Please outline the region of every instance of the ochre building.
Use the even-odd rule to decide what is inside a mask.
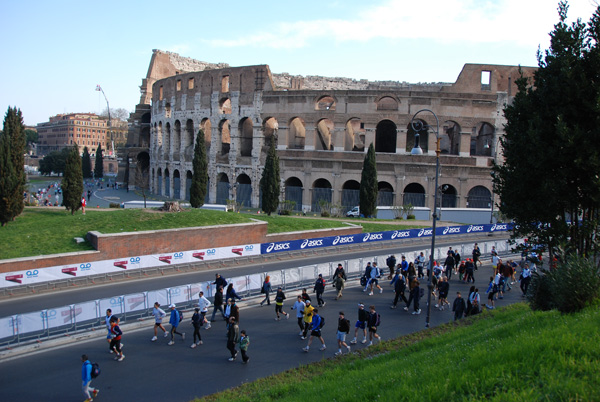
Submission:
[[[501,155],[499,145],[504,123],[503,109],[517,91],[515,81],[521,73],[530,78],[536,68],[495,65],[465,64],[455,83],[418,84],[390,81],[371,81],[272,73],[267,65],[235,67],[201,62],[171,53],[154,50],[147,76],[142,82],[140,103],[130,117],[130,128],[123,166],[130,184],[145,185],[154,193],[182,200],[189,199],[195,138],[200,129],[204,129],[209,160],[209,183],[206,203],[225,204],[229,198],[249,207],[260,207],[260,180],[270,138],[275,136],[281,169],[282,200],[294,201],[295,210],[318,211],[324,201],[348,209],[358,204],[359,183],[365,154],[371,142],[376,151],[380,207],[409,204],[432,209],[435,178],[435,146],[438,123],[441,148],[439,185],[441,206],[448,208],[490,208],[492,199],[491,166]],[[432,110],[418,113],[417,117],[428,129],[418,132],[423,155],[411,155],[416,133],[411,124],[414,114],[423,109]]]

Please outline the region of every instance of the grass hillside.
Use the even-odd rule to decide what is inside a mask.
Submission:
[[[220,225],[251,222],[252,218],[267,221],[269,233],[275,233],[343,227],[348,225],[342,220],[321,219],[317,218],[256,215],[197,209],[188,209],[178,213],[163,213],[153,210],[131,209],[88,209],[85,216],[79,212],[73,215],[61,208],[27,208],[20,216],[0,229],[0,259],[4,259],[89,250],[94,248],[87,242],[76,244],[74,237],[84,237],[88,231],[97,231],[103,233],[115,233],[200,226]],[[366,232],[393,230],[393,225],[375,222],[361,224]],[[403,228],[418,227],[416,226],[404,226]]]
[[[517,304],[505,308],[484,313],[474,319],[467,319],[385,342],[357,353],[304,366],[220,393],[205,397],[201,401],[373,401],[600,401],[600,312],[598,304],[573,315],[562,315],[556,311],[534,312],[525,304]]]

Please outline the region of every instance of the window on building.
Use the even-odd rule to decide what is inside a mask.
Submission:
[[[481,75],[481,89],[484,90],[491,90],[491,71],[482,70]]]
[[[229,92],[229,75],[227,75],[222,77],[222,85],[221,92]]]
[[[160,86],[159,89],[159,100],[163,100],[163,86]]]
[[[188,89],[194,89],[194,78],[192,77],[193,78],[189,78],[188,83]]]
[[[176,85],[176,91],[181,91],[181,80],[177,80]]]

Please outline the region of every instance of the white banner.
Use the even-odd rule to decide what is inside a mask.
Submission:
[[[188,301],[188,294],[187,285],[183,285],[185,286],[181,286],[169,288],[170,303],[174,304],[183,303]]]
[[[73,305],[74,313],[74,321],[77,323],[82,323],[88,321],[94,321],[99,319],[98,315],[97,306],[95,301],[86,302]],[[105,310],[101,310],[101,314],[105,314]]]
[[[149,309],[146,303],[146,295],[143,293],[136,293],[134,294],[129,294],[124,296],[125,312],[131,312]]]
[[[160,304],[160,308],[164,310],[168,309],[168,289],[162,289],[149,291],[147,293],[148,304],[148,308],[151,309],[154,307],[154,303],[157,302]]]
[[[19,328],[18,326],[19,333],[23,333],[40,332],[44,330],[44,317],[46,313],[45,311],[37,311],[39,312],[28,313],[19,315]]]
[[[72,325],[73,321],[71,306],[64,306],[58,308],[47,310],[47,319],[48,317],[47,326],[48,329],[60,327],[67,325]]]
[[[5,317],[0,319],[0,339],[4,339],[13,338],[16,334],[16,326],[15,317]]]
[[[115,259],[56,266],[25,271],[17,271],[5,273],[0,276],[0,288],[40,283],[59,280],[120,272],[137,269],[166,266],[209,260],[219,260],[247,256],[260,255],[260,244],[242,245],[208,249],[193,250],[170,253],[151,255],[126,257]]]

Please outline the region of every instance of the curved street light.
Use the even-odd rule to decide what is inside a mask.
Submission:
[[[416,133],[415,146],[411,152],[412,155],[418,155],[423,153],[421,149],[418,145],[418,132],[425,130],[431,129],[435,132],[436,138],[436,168],[435,179],[434,202],[434,207],[432,217],[433,221],[432,226],[432,236],[431,253],[429,263],[427,289],[428,287],[427,307],[426,324],[426,328],[429,328],[430,324],[431,304],[431,297],[433,289],[432,279],[434,256],[435,249],[437,214],[438,180],[440,163],[439,158],[441,152],[440,148],[439,125],[439,120],[436,114],[431,109],[421,109],[414,114],[411,120],[410,124],[412,128]],[[425,123],[416,116],[423,112],[428,112],[432,114],[436,120],[436,124],[435,128]]]

